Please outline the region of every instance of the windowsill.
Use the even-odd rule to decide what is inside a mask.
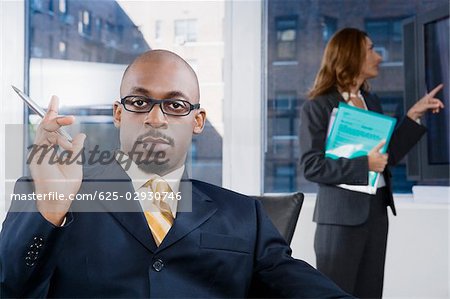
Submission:
[[[413,193],[407,194],[402,194],[394,193],[394,199],[395,203],[398,207],[431,208],[448,208],[450,204],[450,187],[434,186],[413,186]],[[305,204],[314,205],[317,194],[315,193],[305,193]]]

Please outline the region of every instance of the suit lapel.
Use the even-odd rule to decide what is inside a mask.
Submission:
[[[157,247],[153,238],[149,227],[143,213],[135,212],[111,212],[111,215],[116,218],[121,225],[135,238],[152,253],[156,251]]]
[[[177,216],[172,227],[157,250],[159,251],[169,247],[194,230],[211,217],[218,209],[212,199],[195,187],[192,181],[188,180],[181,180],[180,189],[182,198],[179,203]]]
[[[380,103],[378,103],[376,98],[366,92],[363,92],[363,96],[367,107],[369,111],[373,111],[375,112],[382,113],[381,109],[380,108]]]
[[[341,94],[336,90],[338,89],[333,89],[331,95],[326,97],[328,102],[330,113],[333,108],[338,107],[340,102],[347,103],[343,98]]]
[[[151,252],[154,252],[157,248],[146,220],[139,203],[139,201],[131,200],[127,200],[126,193],[131,194],[134,198],[134,189],[130,178],[119,164],[115,161],[107,166],[101,175],[96,174],[96,180],[100,179],[100,184],[106,184],[103,189],[112,192],[116,192],[121,197],[116,201],[100,201],[107,211],[136,239]]]

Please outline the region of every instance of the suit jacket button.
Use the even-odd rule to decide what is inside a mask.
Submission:
[[[29,256],[27,256],[25,257],[26,265],[29,267],[33,267],[35,264],[35,259],[33,259]]]
[[[164,265],[163,261],[159,259],[157,259],[153,264],[152,266],[156,272],[160,272],[163,269]]]
[[[37,248],[41,248],[44,244],[44,239],[41,237],[37,237],[37,236],[33,238],[34,243],[33,245]]]

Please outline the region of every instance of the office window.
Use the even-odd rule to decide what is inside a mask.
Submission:
[[[267,35],[262,38],[267,41],[266,81],[267,91],[266,135],[264,161],[264,192],[290,192],[299,190],[303,192],[317,192],[316,185],[305,179],[299,166],[299,145],[302,141],[301,136],[297,136],[301,104],[307,100],[307,93],[312,86],[321,62],[324,46],[334,33],[344,27],[355,27],[366,31],[374,42],[376,50],[383,56],[384,60],[377,78],[370,80],[371,90],[379,96],[385,113],[399,119],[404,117],[403,78],[402,21],[406,18],[443,5],[448,0],[406,0],[384,1],[382,6],[378,0],[352,1],[346,0],[286,1],[268,0],[267,11]],[[413,182],[406,178],[405,164],[403,160],[399,165],[392,169],[395,193],[410,193]],[[295,174],[295,182],[287,180],[286,173]],[[295,173],[291,168],[289,173],[286,169],[286,164],[295,168]]]
[[[197,41],[197,20],[193,19],[189,19],[185,20],[175,20],[174,26],[175,28],[175,43],[178,44],[183,44],[186,42],[193,42]]]
[[[103,149],[113,149],[118,147],[117,132],[112,123],[112,102],[118,98],[120,80],[125,67],[138,55],[152,48],[162,48],[174,51],[187,60],[198,73],[202,95],[201,105],[208,110],[207,124],[202,134],[195,136],[192,147],[192,165],[188,165],[187,170],[193,178],[201,179],[218,185],[222,185],[222,148],[223,128],[222,103],[224,96],[224,88],[221,63],[224,57],[223,30],[224,2],[209,1],[196,3],[198,9],[191,9],[193,2],[146,1],[75,1],[53,0],[60,17],[54,18],[33,9],[31,1],[25,1],[29,13],[28,28],[29,46],[27,50],[30,58],[28,64],[30,74],[27,93],[42,106],[46,107],[52,94],[57,94],[60,98],[60,114],[74,114],[81,126],[72,130],[85,132],[88,137],[87,144],[93,145],[100,144]],[[201,37],[206,43],[210,42],[213,46],[196,45],[192,44],[185,49],[174,44],[175,29],[163,31],[162,24],[177,24],[177,34],[187,41],[195,41]],[[31,111],[27,111],[26,122],[36,124],[39,118]],[[155,24],[160,24],[158,36],[153,33]],[[50,54],[49,45],[53,39],[54,51]],[[201,24],[204,28],[201,36],[197,29]],[[67,11],[74,13],[75,19],[70,15]],[[185,18],[188,11],[190,18]],[[206,56],[208,63],[203,63]],[[28,141],[33,140],[30,134]],[[157,36],[160,42],[156,43]]]
[[[277,58],[281,60],[294,60],[297,54],[296,42],[297,38],[297,16],[290,16],[286,17],[280,17],[276,18],[275,27],[276,25]]]

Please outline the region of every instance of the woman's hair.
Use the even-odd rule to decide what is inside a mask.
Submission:
[[[350,87],[356,83],[355,81],[359,75],[366,56],[366,40],[367,34],[359,29],[353,28],[344,28],[333,35],[326,47],[323,56],[320,69],[316,76],[314,84],[308,95],[311,98],[324,94],[330,91],[334,88],[338,88],[343,91],[350,91]],[[368,84],[365,80],[362,85],[363,90],[368,90]]]

